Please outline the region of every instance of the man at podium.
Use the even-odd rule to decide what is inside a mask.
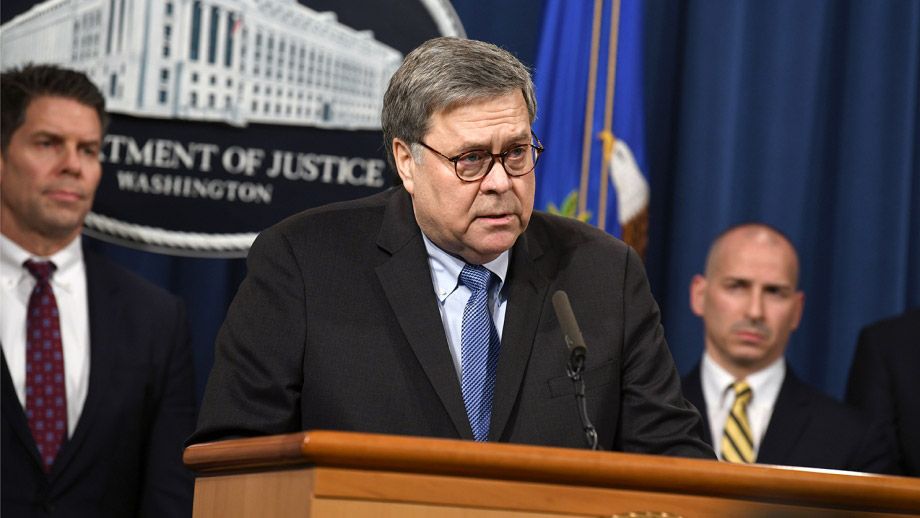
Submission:
[[[554,174],[539,169],[540,154],[549,150],[530,129],[538,111],[529,70],[508,52],[485,42],[437,37],[411,52],[391,79],[384,98],[382,120],[387,158],[403,183],[375,196],[303,211],[260,234],[248,256],[248,274],[234,300],[217,339],[214,366],[206,388],[198,428],[189,443],[315,429],[329,429],[584,448],[585,434],[566,366],[569,355],[551,299],[559,289],[567,292],[588,348],[583,374],[588,416],[596,428],[600,447],[608,450],[713,458],[712,450],[703,440],[701,415],[682,397],[679,380],[639,256],[619,240],[580,222],[533,211],[535,174]]]

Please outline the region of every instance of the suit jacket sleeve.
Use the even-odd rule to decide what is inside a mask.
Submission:
[[[181,300],[173,298],[174,305],[163,309],[166,313],[162,319],[165,355],[156,394],[151,394],[152,406],[147,448],[143,492],[141,496],[141,516],[191,516],[193,481],[192,473],[182,464],[182,446],[185,439],[195,427],[194,370],[191,352],[189,332],[184,306]]]
[[[881,352],[882,347],[872,339],[871,330],[863,330],[859,336],[852,366],[850,372],[846,392],[846,402],[856,407],[877,420],[877,426],[872,426],[873,434],[872,443],[880,443],[888,446],[889,458],[894,455],[894,463],[899,463],[898,449],[896,439],[897,414],[895,390],[892,384],[892,376]],[[893,467],[871,460],[877,456],[870,453],[868,460],[860,462],[856,469],[867,472],[884,473],[897,472]]]
[[[300,396],[306,324],[303,277],[289,242],[277,227],[263,232],[252,246],[247,261],[248,273],[229,309],[216,341],[215,358],[202,403],[197,430],[188,441],[192,443],[233,437],[278,434],[300,430]]]
[[[846,401],[860,409],[872,412],[886,423],[893,425],[895,418],[894,398],[891,397],[892,388],[890,383],[891,377],[886,371],[887,369],[879,347],[872,344],[865,330],[859,334],[857,346],[849,376],[846,394]]]
[[[629,248],[624,277],[624,327],[622,379],[622,413],[620,417],[617,449],[625,451],[708,458],[715,458],[712,448],[702,440],[703,423],[699,413],[683,397],[678,373],[664,336],[659,309],[652,296],[641,260],[633,250]]]
[[[859,423],[864,425],[865,432],[858,448],[854,453],[848,469],[861,472],[883,474],[900,474],[897,464],[897,458],[895,454],[892,430],[879,421],[873,419],[868,421],[863,420]]]

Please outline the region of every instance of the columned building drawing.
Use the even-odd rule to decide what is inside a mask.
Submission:
[[[398,51],[375,40],[370,31],[357,31],[338,22],[334,13],[313,11],[294,0],[50,0],[37,5],[0,27],[3,69],[31,62],[55,63],[85,71],[106,95],[109,111],[152,117],[220,121],[242,126],[251,122],[349,129],[379,129],[383,92],[403,57]]]

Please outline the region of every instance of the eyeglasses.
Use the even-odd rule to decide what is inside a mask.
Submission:
[[[533,171],[538,160],[544,148],[535,134],[531,131],[532,136],[537,144],[516,144],[498,154],[491,153],[485,150],[477,150],[469,151],[450,157],[438,151],[421,141],[417,142],[423,147],[439,155],[454,165],[455,173],[460,180],[466,182],[472,182],[480,180],[490,172],[497,158],[499,160],[507,174],[514,177],[523,176]]]

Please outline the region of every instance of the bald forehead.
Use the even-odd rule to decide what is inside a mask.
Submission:
[[[726,256],[741,254],[749,250],[755,249],[764,254],[775,254],[789,265],[793,285],[797,284],[797,280],[799,267],[797,254],[793,245],[783,234],[768,226],[757,224],[746,224],[729,229],[715,240],[710,248],[706,263],[706,276],[711,275],[723,263]]]

